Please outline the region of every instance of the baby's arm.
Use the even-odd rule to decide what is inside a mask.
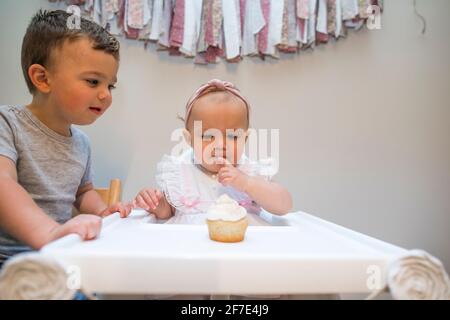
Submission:
[[[292,199],[290,194],[288,190],[282,186],[276,183],[267,181],[261,177],[256,177],[248,176],[247,187],[243,191],[247,193],[250,197],[264,209],[274,214],[281,215],[287,214],[292,208]]]
[[[139,192],[135,199],[135,202],[137,206],[142,208],[153,214],[159,219],[168,219],[173,215],[174,211],[173,207],[169,204],[163,193],[159,190],[154,189],[150,188],[145,188]]]
[[[246,193],[259,205],[264,209],[274,214],[281,215],[287,214],[292,208],[292,199],[288,190],[282,186],[276,183],[267,181],[261,177],[247,175],[232,165],[228,164],[219,170],[219,182],[225,185],[230,185],[239,190]]]
[[[71,233],[78,233],[83,239],[90,239],[94,238],[99,234],[101,226],[101,218],[90,215],[80,215],[61,225],[52,219],[40,208],[36,204],[23,187],[18,184],[16,167],[13,161],[6,157],[0,156],[0,226],[10,235],[35,249],[39,249],[47,243]]]

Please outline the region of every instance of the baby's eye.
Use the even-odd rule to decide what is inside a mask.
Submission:
[[[208,140],[206,141],[212,140],[214,136],[210,134],[203,134],[202,137],[203,140]]]
[[[108,89],[111,91],[112,90],[116,89],[116,86],[114,85],[109,85]]]
[[[237,140],[238,138],[238,136],[234,134],[231,134],[227,135],[227,138],[231,140]]]
[[[99,81],[95,79],[88,79],[86,80],[91,86],[95,86],[99,84]]]

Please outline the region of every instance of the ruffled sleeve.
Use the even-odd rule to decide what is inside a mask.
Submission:
[[[167,184],[170,183],[170,180],[175,181],[179,173],[175,170],[175,166],[176,158],[165,154],[157,165],[157,167],[155,179],[157,184],[159,188],[163,191],[167,190]]]
[[[199,202],[201,201],[197,184],[196,178],[193,171],[192,156],[192,152],[188,151],[179,156],[164,155],[160,162],[157,165],[157,170],[155,179],[158,186],[164,193],[167,200],[172,207],[185,213],[196,213],[200,212]]]

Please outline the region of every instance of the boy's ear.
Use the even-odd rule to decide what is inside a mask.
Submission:
[[[31,81],[37,90],[43,93],[49,93],[50,91],[50,87],[49,83],[48,74],[46,68],[39,64],[32,64],[28,69],[28,75]]]
[[[183,129],[183,136],[185,140],[188,145],[192,146],[191,141],[191,136],[190,132],[186,129]]]

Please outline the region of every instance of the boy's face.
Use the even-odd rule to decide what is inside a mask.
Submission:
[[[49,92],[49,98],[54,106],[58,116],[69,124],[84,125],[93,123],[97,118],[101,116],[112,103],[112,97],[111,92],[117,80],[117,75],[119,63],[112,55],[100,50],[94,50],[92,47],[92,42],[86,38],[82,38],[71,42],[67,41],[61,47],[54,50],[51,57],[51,65],[48,70]]]
[[[190,143],[194,150],[195,160],[211,173],[217,173],[224,164],[223,161],[217,161],[217,158],[223,158],[231,164],[236,165],[239,161],[241,157],[245,146],[247,129],[248,131],[247,108],[242,100],[233,96],[226,100],[219,96],[224,94],[220,92],[208,94],[198,99],[195,103],[189,121],[188,128],[191,140]],[[194,126],[194,121],[201,121],[201,130],[197,130]]]

